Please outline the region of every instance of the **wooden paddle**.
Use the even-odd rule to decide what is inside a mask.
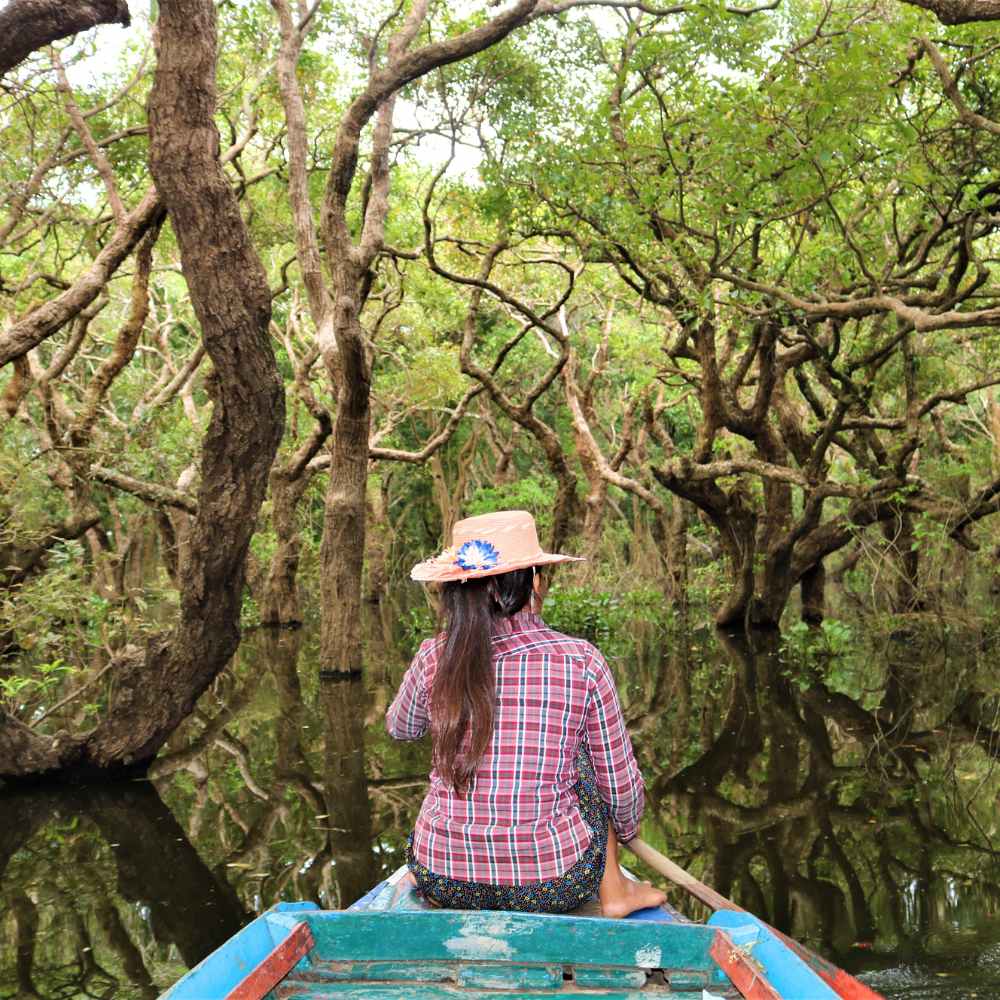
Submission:
[[[748,912],[694,877],[660,852],[636,837],[624,845],[642,861],[715,911],[719,909]],[[765,924],[780,940],[805,962],[844,1000],[885,1000],[882,996],[873,991],[851,975],[769,925]]]

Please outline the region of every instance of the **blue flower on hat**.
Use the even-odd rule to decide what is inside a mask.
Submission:
[[[455,561],[461,569],[473,571],[491,569],[499,563],[499,552],[490,542],[485,540],[474,539],[466,542],[458,549]]]

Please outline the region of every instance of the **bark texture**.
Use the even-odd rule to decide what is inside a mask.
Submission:
[[[1000,20],[1000,0],[901,0],[907,4],[932,12],[942,24],[949,25],[986,21]]]
[[[56,773],[72,777],[115,776],[144,771],[168,736],[190,712],[201,693],[228,662],[238,645],[240,612],[249,543],[284,424],[284,393],[269,339],[270,295],[264,270],[252,246],[235,197],[219,163],[219,138],[213,117],[215,109],[216,23],[212,0],[161,0],[157,39],[158,66],[149,104],[151,169],[177,235],[184,274],[214,373],[209,385],[214,409],[202,446],[201,477],[196,513],[180,564],[181,609],[171,635],[151,640],[145,650],[129,650],[116,665],[114,698],[103,721],[87,737],[42,736],[7,715],[0,715],[0,777],[11,779]]]
[[[130,14],[126,0],[10,0],[0,11],[0,77],[39,48],[101,24],[119,24],[127,27],[130,23]]]
[[[356,285],[352,288],[350,283],[350,265],[338,268],[348,281],[337,282],[338,302],[335,313],[340,315],[338,338],[342,376],[338,388],[338,406],[330,446],[331,469],[325,498],[323,534],[320,551],[323,616],[321,626],[321,666],[326,670],[350,672],[361,669],[361,588],[366,525],[365,494],[368,464],[368,442],[370,427],[370,366],[357,313]]]

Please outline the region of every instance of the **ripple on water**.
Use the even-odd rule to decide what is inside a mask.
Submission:
[[[996,1000],[1000,995],[1000,945],[974,958],[970,958],[962,969],[946,968],[911,964],[869,973],[864,976],[865,982],[888,1000]]]

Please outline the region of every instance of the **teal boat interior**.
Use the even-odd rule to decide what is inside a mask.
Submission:
[[[345,911],[325,911],[308,902],[279,903],[241,930],[164,994],[165,1000],[470,1000],[572,997],[612,1000],[699,1000],[742,997],[748,1000],[827,1000],[838,995],[750,914],[718,913],[706,924],[692,922],[669,906],[641,911],[622,921],[601,918],[596,903],[564,916],[506,912],[443,910],[430,907],[416,892],[402,868]]]

